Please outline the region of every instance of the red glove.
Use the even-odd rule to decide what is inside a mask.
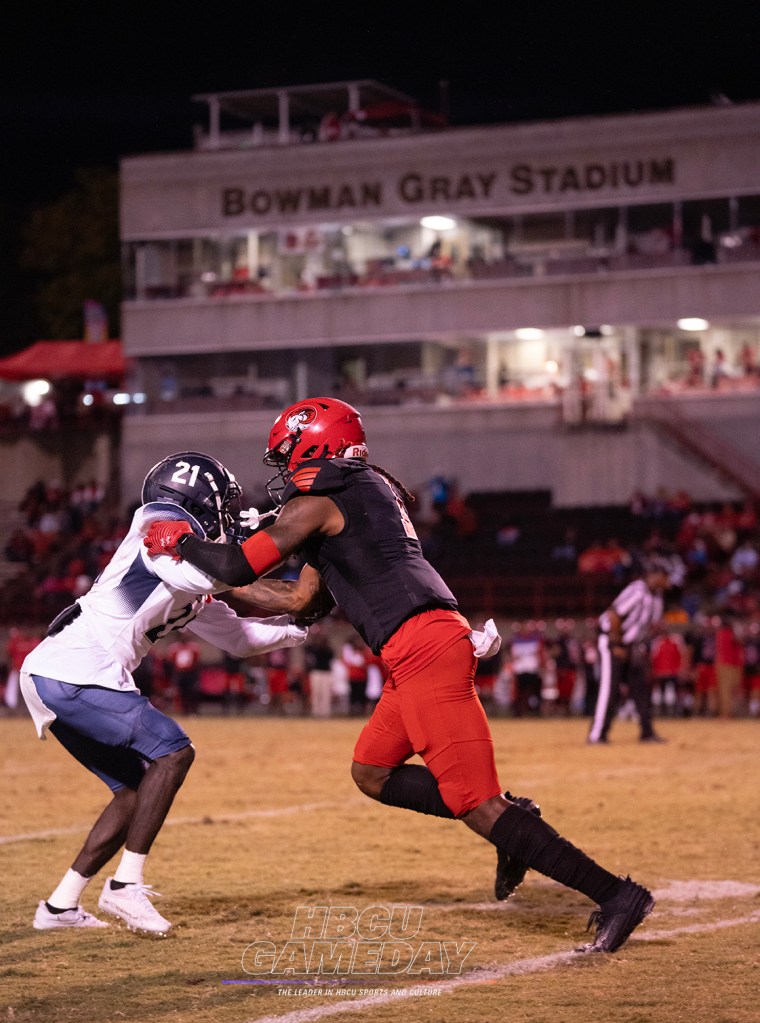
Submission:
[[[189,523],[185,521],[165,520],[153,522],[143,542],[151,557],[164,554],[171,554],[174,561],[180,561],[181,559],[175,547],[182,536],[194,533]]]

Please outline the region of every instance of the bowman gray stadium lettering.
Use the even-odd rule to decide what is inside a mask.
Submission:
[[[502,179],[497,171],[456,175],[439,174],[430,176],[415,172],[406,173],[397,180],[394,189],[396,200],[411,206],[424,203],[492,202],[498,199],[499,186],[514,196],[582,194],[602,190],[631,190],[646,185],[673,185],[676,177],[675,160],[664,158],[543,166],[524,163],[513,165]],[[256,189],[249,191],[242,187],[228,187],[221,190],[222,214],[228,218],[252,213],[261,216],[381,208],[384,203],[384,184],[380,180],[351,183]]]

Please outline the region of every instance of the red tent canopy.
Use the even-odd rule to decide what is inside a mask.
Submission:
[[[62,341],[38,341],[25,350],[0,360],[0,379],[20,381],[41,378],[52,380],[79,379],[102,379],[119,381],[125,376],[126,364],[119,340],[97,342],[60,340]]]

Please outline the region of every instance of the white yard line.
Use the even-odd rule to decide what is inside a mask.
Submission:
[[[176,817],[167,819],[164,826],[204,825],[256,819],[273,818],[326,809],[336,809],[343,804],[336,802],[319,802],[268,809],[248,811],[234,814],[224,813],[199,817]],[[6,836],[0,836],[0,846],[86,832],[93,825],[80,824],[66,827]]]
[[[750,898],[760,894],[760,885],[751,883],[728,880],[665,881],[663,887],[654,889],[652,893],[658,902],[669,902],[699,904],[705,901],[725,899]],[[440,903],[430,902],[422,903],[427,910],[445,912],[513,912],[519,908],[519,898],[506,901],[464,902]],[[558,888],[562,886],[546,878],[533,876],[529,887],[551,887]]]
[[[431,981],[417,985],[408,992],[402,989],[341,1001],[339,995],[311,995],[327,1000],[310,1007],[289,1012],[250,1019],[247,1023],[307,1023],[350,1012],[356,1013],[393,1002],[402,1004],[412,998],[431,997],[434,989],[440,997],[460,988],[494,983],[510,977],[544,972],[578,960],[578,954],[573,951],[566,951],[545,956],[518,960],[497,968],[482,970],[444,981]],[[637,933],[635,940],[653,941],[670,939],[680,936],[714,931],[744,924],[760,922],[760,910],[747,915],[715,921],[711,923],[689,925],[675,929]],[[428,994],[413,994],[423,988],[430,989]],[[287,987],[285,980],[282,986]]]

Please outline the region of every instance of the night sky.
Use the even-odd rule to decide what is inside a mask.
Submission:
[[[204,121],[205,110],[190,100],[197,93],[366,78],[376,79],[409,93],[431,109],[438,109],[440,80],[447,80],[453,124],[499,122],[656,109],[705,104],[718,93],[735,102],[760,99],[760,49],[754,16],[758,3],[729,0],[705,6],[694,2],[598,0],[575,3],[504,0],[498,3],[375,0],[373,4],[337,2],[200,4],[188,2],[119,3],[105,0],[96,3],[18,4],[0,35],[0,117],[2,148],[0,187],[4,198],[35,199],[64,188],[75,166],[116,164],[120,155],[191,147],[193,121]]]
[[[193,123],[206,124],[207,108],[191,101],[196,94],[371,78],[412,95],[430,110],[439,111],[441,81],[447,82],[449,114],[452,125],[523,121],[760,100],[760,54],[757,0],[721,0],[706,7],[691,0],[581,0],[575,3],[534,0],[403,2],[396,0],[310,2],[201,4],[186,0],[67,2],[55,6],[30,0],[5,13],[0,40],[0,355],[38,339],[33,281],[19,269],[22,229],[30,211],[67,193],[77,167],[116,167],[121,156],[192,148]]]

